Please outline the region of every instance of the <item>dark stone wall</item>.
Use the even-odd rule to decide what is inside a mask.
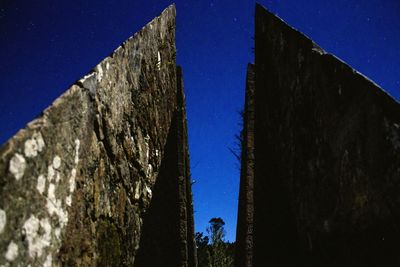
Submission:
[[[398,250],[400,246],[400,153],[400,105],[375,84],[332,55],[325,52],[309,39],[257,4],[255,23],[255,97],[256,101],[255,114],[254,242],[254,266],[398,266],[400,262]]]
[[[194,266],[193,227],[193,213],[190,190],[187,144],[185,113],[180,74],[177,82],[175,38],[175,6],[170,6],[163,13],[126,41],[93,69],[90,73],[78,81],[36,119],[30,123],[0,148],[0,266],[133,266],[140,263],[136,260],[143,251],[140,244],[153,244],[145,255],[155,259],[163,259],[172,266]],[[184,175],[183,180],[178,179],[181,171]],[[155,232],[148,235],[149,228]],[[186,207],[185,214],[179,213]],[[156,224],[152,218],[157,218]]]
[[[253,265],[253,233],[254,211],[254,110],[255,106],[254,97],[254,84],[255,80],[254,73],[254,65],[249,64],[247,70],[246,85],[245,102],[243,116],[243,129],[241,135],[241,167],[239,196],[238,211],[237,228],[235,250],[235,266],[240,267],[248,267]]]
[[[184,266],[193,267],[197,266],[196,249],[195,245],[192,198],[191,190],[189,157],[188,148],[185,101],[183,89],[182,71],[179,66],[177,69],[177,105],[172,120],[170,129],[165,148],[165,155],[162,161],[159,173],[153,191],[154,196],[146,213],[143,219],[143,229],[137,259],[134,266]]]

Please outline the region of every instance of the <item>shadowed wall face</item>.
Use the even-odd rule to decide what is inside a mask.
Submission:
[[[256,104],[255,117],[254,244],[254,266],[395,266],[400,264],[400,258],[397,251],[400,244],[399,221],[400,215],[399,152],[399,136],[400,106],[372,82],[333,56],[328,54],[309,39],[257,4],[255,24],[255,94]]]
[[[155,184],[153,188],[153,198],[147,211],[143,219],[143,228],[137,258],[134,266],[182,266],[193,267],[197,266],[196,249],[195,245],[192,197],[190,178],[190,171],[187,134],[185,101],[183,89],[182,71],[179,66],[177,69],[177,106],[173,116],[165,148],[164,156],[161,162],[160,170]]]
[[[170,226],[171,239],[179,243],[187,242],[186,238],[193,237],[193,228],[185,228],[185,240],[181,240],[181,221],[193,217],[192,210],[188,210],[185,217],[176,216],[181,205],[176,200],[181,184],[171,183],[160,191],[171,190],[172,196],[160,193],[159,185],[170,179],[176,181],[178,176],[166,177],[164,171],[178,166],[178,157],[187,157],[187,136],[177,138],[176,133],[183,124],[184,113],[182,97],[177,96],[177,91],[183,95],[182,86],[178,87],[175,60],[175,7],[171,6],[102,61],[87,75],[78,81],[37,118],[7,142],[0,151],[0,265],[87,266],[134,266],[137,252],[147,236],[141,234],[148,227],[145,215],[152,212],[152,206],[162,205],[156,211],[169,208],[176,213],[170,217],[163,213],[157,214],[159,225]],[[159,243],[148,252],[152,258],[163,258],[163,250],[174,251],[169,255],[176,266],[187,266],[188,258],[180,256],[181,246],[167,247],[170,243]],[[169,142],[171,134],[175,142],[185,146],[185,150],[179,150]],[[176,118],[177,108],[181,110],[181,117]],[[190,190],[188,183],[183,190]],[[185,151],[185,155],[180,155],[178,151]],[[159,197],[163,198],[159,205]]]
[[[245,105],[243,115],[243,129],[241,133],[241,164],[240,187],[238,209],[237,229],[235,251],[235,266],[240,267],[248,267],[253,265],[253,233],[254,211],[254,110],[255,106],[254,95],[254,84],[255,80],[254,73],[254,64],[249,64],[247,69]]]

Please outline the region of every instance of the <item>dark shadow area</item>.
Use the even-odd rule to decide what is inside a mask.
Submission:
[[[144,216],[140,243],[138,252],[134,266],[186,266],[193,267],[197,266],[195,241],[194,240],[194,228],[192,194],[190,180],[190,166],[189,159],[185,101],[183,90],[182,71],[178,66],[177,71],[177,106],[173,115],[166,143],[164,149],[159,173],[152,191],[153,197],[149,207]]]
[[[153,195],[151,203],[144,217],[143,222],[141,238],[138,253],[135,262],[135,266],[141,266],[145,267],[152,266],[180,266],[179,258],[180,259],[178,247],[180,242],[179,237],[179,229],[177,226],[179,221],[178,190],[177,180],[178,174],[178,167],[177,163],[178,159],[177,142],[177,112],[175,112],[170,128],[165,147],[159,174],[153,189]]]

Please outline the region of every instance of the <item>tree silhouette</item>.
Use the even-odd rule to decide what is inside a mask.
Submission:
[[[211,224],[206,228],[208,236],[204,236],[201,232],[196,233],[196,241],[198,253],[198,263],[199,267],[228,267],[233,266],[234,243],[226,243],[224,239],[226,234],[224,227],[225,223],[222,218],[219,217],[215,218],[211,218],[209,222]]]

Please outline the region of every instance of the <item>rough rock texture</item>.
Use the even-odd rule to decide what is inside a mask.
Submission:
[[[325,52],[309,39],[258,5],[256,9],[255,54],[255,121],[254,236],[254,266],[399,266],[400,227],[400,106],[378,86],[335,57]]]
[[[241,135],[242,139],[241,150],[241,164],[240,187],[238,209],[237,227],[235,253],[235,266],[239,267],[252,266],[253,258],[253,233],[254,211],[254,110],[255,106],[254,97],[254,65],[249,64],[247,70],[245,101],[245,105],[243,115],[243,129]]]
[[[154,196],[151,202],[148,210],[143,219],[144,223],[141,242],[135,266],[197,266],[196,249],[195,245],[192,197],[191,189],[187,133],[185,100],[183,90],[182,71],[178,66],[177,73],[177,107],[173,115],[171,126],[165,147],[165,152],[157,179],[153,189]],[[169,218],[167,221],[160,218]]]
[[[157,196],[157,184],[163,171],[176,167],[177,162],[164,160],[175,156],[176,150],[169,151],[168,140],[180,120],[170,125],[178,107],[182,111],[183,102],[177,103],[177,86],[175,56],[175,9],[172,5],[140,31],[130,38],[99,64],[87,75],[78,81],[35,120],[9,140],[0,150],[0,266],[134,266],[140,243],[147,242],[141,235],[147,224],[145,217]],[[186,220],[192,225],[191,197],[188,193],[186,217],[157,215],[159,225],[176,225],[169,237],[181,240],[181,220]],[[163,247],[177,252],[169,257],[179,257],[180,247],[169,248],[169,244],[159,242],[149,255],[155,258],[159,257]],[[161,206],[179,209],[183,204],[174,203],[172,198],[164,198]],[[190,194],[190,184],[180,185],[175,182],[171,190],[187,190]],[[188,259],[176,258],[176,266],[187,266]],[[192,228],[186,226],[185,230],[190,244],[193,236]],[[186,254],[193,254],[193,246],[188,246]],[[169,176],[162,179],[177,179],[177,176]],[[186,148],[187,138],[181,141]],[[185,153],[182,157],[187,157],[187,149]]]

